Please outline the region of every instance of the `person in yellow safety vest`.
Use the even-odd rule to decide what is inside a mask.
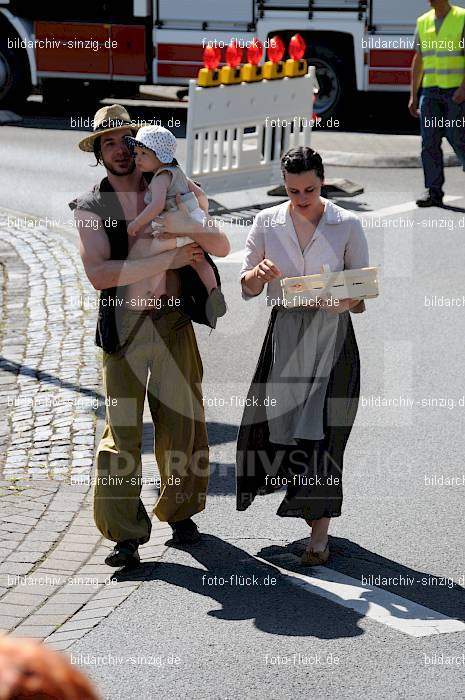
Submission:
[[[426,191],[416,202],[419,207],[442,206],[443,200],[444,168],[441,144],[444,135],[454,150],[465,172],[465,8],[451,4],[446,0],[429,0],[432,9],[418,18],[415,39],[416,50],[412,64],[411,91],[409,105],[411,116],[420,117],[422,142],[422,159]]]

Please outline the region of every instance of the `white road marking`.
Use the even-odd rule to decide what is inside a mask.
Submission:
[[[312,567],[311,571],[314,575],[302,574],[283,568],[272,562],[255,556],[254,559],[274,568],[286,577],[290,583],[345,607],[352,609],[364,617],[371,619],[412,637],[419,637],[456,632],[465,632],[465,623],[447,616],[385,590],[372,586],[362,585],[360,581],[324,566]],[[295,556],[284,554],[273,558],[295,562]]]
[[[413,210],[422,210],[416,206],[416,201],[412,200],[405,203],[384,208],[371,212],[369,211],[357,212],[361,218],[365,217],[370,218],[387,217]],[[460,196],[444,196],[444,203],[447,204],[463,198]]]
[[[374,218],[394,216],[395,215],[418,209],[416,202],[412,200],[405,203],[384,208],[374,211],[358,212],[360,218]],[[245,249],[241,249],[230,254],[222,258],[215,258],[215,264],[236,263],[242,263],[245,256]],[[460,196],[447,196],[443,198],[445,203],[450,203],[463,198]]]

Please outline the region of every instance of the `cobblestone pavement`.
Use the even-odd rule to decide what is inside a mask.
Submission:
[[[37,227],[33,218],[26,222],[24,215],[0,209],[0,302],[3,310],[0,329],[0,632],[39,639],[56,648],[66,649],[109,614],[150,574],[151,566],[162,554],[171,529],[164,523],[154,523],[151,541],[139,549],[143,566],[131,572],[114,572],[102,562],[113,543],[101,537],[93,522],[91,485],[95,442],[102,428],[103,398],[100,391],[99,351],[93,346],[96,311],[79,300],[97,298],[85,277],[76,245],[58,231]],[[150,481],[155,476],[155,462],[151,450],[153,431],[146,412],[143,451],[143,481]],[[152,485],[144,483],[142,497],[149,513],[157,496]]]

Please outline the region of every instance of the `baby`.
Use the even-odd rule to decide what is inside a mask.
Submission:
[[[125,136],[129,147],[134,154],[137,167],[144,173],[152,172],[153,176],[144,199],[147,206],[128,226],[128,234],[133,237],[145,229],[157,216],[164,212],[177,209],[176,194],[180,194],[182,201],[194,219],[202,223],[208,213],[208,199],[202,190],[185,175],[174,157],[176,146],[176,138],[170,131],[160,126],[144,126],[139,129],[135,137]],[[214,271],[208,260],[204,256],[201,260],[192,264],[207,290],[209,296],[206,303],[206,315],[215,323],[217,318],[224,315],[226,311],[226,304],[221,290],[218,286]],[[147,250],[147,255],[154,255],[194,242],[190,237],[179,236],[172,239],[162,240],[153,238]],[[156,295],[166,294],[166,273],[157,276]]]

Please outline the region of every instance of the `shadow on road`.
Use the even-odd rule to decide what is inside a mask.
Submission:
[[[369,590],[364,596],[368,602],[374,585],[401,597],[455,619],[465,621],[465,589],[450,579],[415,570],[370,551],[347,539],[338,537],[329,537],[332,554],[329,568],[360,581],[366,581],[363,586]],[[257,555],[272,562],[276,557],[279,565],[291,571],[302,573],[303,569],[299,564],[299,559],[307,544],[307,539],[303,539],[284,546],[272,546],[264,548]],[[295,566],[282,562],[285,554],[295,555],[296,560]],[[404,613],[396,607],[395,616],[408,618],[408,608]],[[391,583],[386,582],[389,578]]]
[[[401,135],[418,135],[420,127],[419,119],[412,118],[408,110],[408,93],[380,93],[368,92],[360,95],[359,99],[353,102],[353,111],[347,121],[347,125],[341,124],[341,130],[348,130],[363,133],[392,134]]]
[[[322,639],[332,639],[358,636],[365,632],[357,625],[364,614],[343,606],[343,599],[333,592],[331,601],[322,597],[308,587],[304,589],[291,582],[292,573],[306,574],[318,578],[318,573],[300,565],[299,557],[305,546],[306,540],[297,541],[286,546],[268,546],[259,551],[258,556],[269,561],[270,566],[258,561],[244,550],[213,535],[205,535],[201,543],[189,549],[189,554],[200,564],[200,568],[162,561],[146,563],[137,570],[116,572],[115,580],[156,580],[165,582],[217,601],[221,608],[208,611],[208,615],[220,620],[254,620],[257,628],[269,634],[291,636],[310,636]],[[362,576],[402,577],[406,583],[393,586],[376,586],[363,582],[364,593],[357,600],[365,604],[366,611],[372,601],[380,605],[376,588],[383,588],[404,598],[401,607],[393,601],[387,609],[390,615],[406,620],[420,618],[418,609],[409,611],[408,600],[429,608],[420,619],[434,620],[443,615],[465,621],[464,589],[456,584],[451,588],[438,584],[422,584],[423,580],[431,581],[430,575],[409,568],[371,552],[348,540],[340,538],[331,538],[333,553],[329,568],[345,574],[362,582]],[[280,573],[273,566],[274,562],[289,572],[289,577]],[[245,577],[254,577],[256,583],[247,585]]]
[[[189,552],[202,568],[166,562],[144,564],[139,570],[121,571],[112,576],[115,580],[159,580],[215,600],[222,607],[208,611],[208,615],[219,620],[254,620],[257,628],[270,634],[289,636],[309,636],[327,639],[358,636],[364,632],[357,626],[361,616],[353,610],[336,606],[331,602],[296,587],[290,583],[273,568],[258,562],[242,549],[211,535],[205,535],[201,543],[190,548]],[[241,577],[256,577],[262,585],[240,585]]]
[[[340,116],[337,131],[346,131],[364,133],[393,134],[419,134],[419,120],[410,116],[407,107],[408,93],[371,93],[360,93],[353,102],[353,109]],[[98,100],[85,107],[71,106],[63,101],[49,104],[34,97],[29,99],[22,109],[18,108],[17,113],[23,120],[11,125],[19,127],[66,130],[76,128],[72,126],[71,119],[93,117],[94,112],[103,104]],[[121,98],[115,97],[110,100],[117,103],[121,101],[127,108],[133,119],[160,119],[163,126],[170,115],[181,121],[181,127],[172,129],[178,138],[185,138],[185,122],[187,115],[185,103],[178,108],[172,105],[164,107],[158,102],[152,106],[137,104],[141,101],[147,101],[147,94]],[[317,129],[323,132],[326,127],[322,126]],[[311,112],[311,106],[309,106],[309,116]]]
[[[103,105],[98,101],[93,105],[83,108],[64,105],[50,105],[36,101],[28,101],[22,110],[15,112],[22,119],[8,124],[20,128],[29,128],[80,131],[92,131],[92,120],[95,113]],[[141,126],[145,123],[159,123],[163,126],[168,126],[177,138],[186,138],[186,118],[187,112],[186,107],[162,106],[158,103],[152,106],[138,104],[136,99],[132,104],[130,101],[124,100],[130,116],[135,122],[135,126]],[[118,97],[112,101],[118,104]],[[170,117],[172,122],[168,124]]]
[[[210,422],[207,421],[207,429],[210,447],[237,441],[238,426],[233,424]],[[212,474],[216,474],[215,480],[219,477],[226,477],[228,485],[234,489],[234,465],[220,465],[215,463],[217,468],[212,467]],[[142,454],[153,452],[153,444],[147,440],[142,446]],[[153,424],[148,421],[144,421],[144,431],[150,435],[153,433]],[[221,483],[220,488],[224,488],[224,479]],[[232,468],[232,482],[229,472]],[[222,493],[224,491],[217,491]]]
[[[17,376],[25,376],[33,378],[50,387],[56,387],[58,391],[62,390],[71,391],[78,395],[87,397],[92,404],[91,407],[97,417],[102,418],[105,414],[105,397],[100,393],[94,389],[89,388],[61,378],[53,373],[35,368],[29,365],[23,364],[0,356],[0,377],[3,371]]]
[[[455,212],[461,213],[465,213],[465,208],[456,206],[448,205],[443,204],[441,208],[442,209]]]

